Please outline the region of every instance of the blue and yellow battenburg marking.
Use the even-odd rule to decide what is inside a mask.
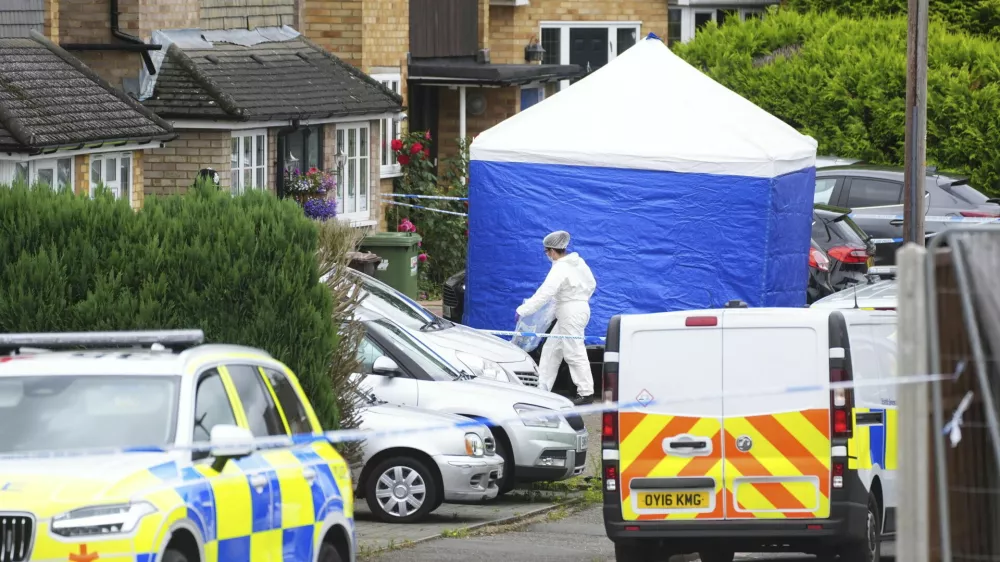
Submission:
[[[848,442],[848,469],[871,469],[876,466],[886,470],[896,470],[898,455],[898,413],[895,407],[885,408],[854,408],[855,415],[853,436]],[[881,414],[883,423],[866,425],[857,423],[857,414]]]

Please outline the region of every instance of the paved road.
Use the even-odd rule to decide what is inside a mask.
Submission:
[[[512,532],[462,538],[445,538],[390,552],[367,559],[373,562],[465,562],[472,560],[479,562],[615,562],[612,543],[605,537],[600,507],[592,507],[560,519],[554,516]],[[816,560],[808,556],[740,556],[741,560],[760,562],[806,562]]]

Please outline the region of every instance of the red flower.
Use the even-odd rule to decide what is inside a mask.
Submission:
[[[430,156],[430,152],[429,148],[424,148],[423,153],[423,154],[425,158],[429,158]]]
[[[421,262],[425,262],[429,259],[428,258],[427,254],[423,253],[418,256],[418,260]]]
[[[421,151],[422,151],[424,147],[421,143],[417,142],[410,146],[410,153],[412,154],[416,154]]]
[[[318,172],[318,169],[315,167],[311,167],[308,171],[309,174],[313,174]]]
[[[427,141],[431,140],[431,133],[428,131],[426,131],[424,137]]]
[[[402,154],[398,156],[397,160],[399,164],[404,166],[410,164],[410,157],[404,154]]]
[[[403,147],[403,142],[399,139],[395,139],[391,141],[391,149],[396,152],[400,151]]]

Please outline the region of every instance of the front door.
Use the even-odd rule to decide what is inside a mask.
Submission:
[[[582,66],[589,74],[608,63],[610,45],[609,32],[608,28],[569,28],[570,38],[570,64]]]
[[[624,520],[723,519],[724,513],[722,422],[722,328],[716,313],[706,312],[700,326],[689,326],[688,313],[678,313],[624,317],[622,321],[619,386],[619,403],[636,404],[619,412],[620,468],[622,515]]]
[[[724,378],[723,410],[725,474],[727,493],[726,519],[827,518],[830,512],[830,487],[831,449],[829,407],[829,353],[825,315],[776,313],[772,311],[734,310],[724,312],[725,331],[722,339]],[[793,387],[803,390],[782,392]]]

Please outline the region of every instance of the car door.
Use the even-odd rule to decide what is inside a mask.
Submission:
[[[254,481],[237,462],[227,462],[220,473],[212,468],[212,460],[207,449],[212,429],[218,425],[240,425],[238,419],[241,411],[238,405],[238,395],[217,367],[201,372],[196,382],[193,432],[192,441],[198,446],[192,455],[196,470],[209,481],[212,494],[209,498],[195,496],[197,492],[193,487],[188,490],[177,489],[188,504],[189,516],[201,525],[205,542],[218,540],[218,560],[249,559],[251,541],[250,536],[259,525],[255,519],[259,514],[256,507],[270,505],[270,489],[265,478],[259,489],[253,485]],[[215,521],[216,527],[213,531],[207,526],[210,519]],[[206,513],[210,505],[213,513]]]
[[[291,509],[298,498],[293,488],[303,488],[304,482],[296,487],[296,479],[302,481],[301,470],[294,458],[290,463],[283,459],[276,463],[271,449],[266,446],[235,462],[246,473],[251,489],[251,508],[253,515],[253,539],[251,543],[251,559],[279,562],[283,559],[281,533],[268,533],[283,530],[286,517],[284,504],[289,501]],[[287,436],[279,414],[256,366],[252,364],[233,362],[219,368],[237,395],[239,406],[237,413],[239,425],[250,430],[256,438],[264,441]],[[307,521],[311,524],[311,512]]]
[[[374,364],[377,359],[384,356],[394,360],[374,339],[369,333],[360,343],[358,349],[358,356],[360,363],[360,372],[364,377],[363,382],[365,387],[374,392],[380,399],[392,404],[415,407],[419,406],[419,387],[417,379],[400,365],[400,371],[393,376],[374,373]]]
[[[900,245],[896,240],[901,239],[903,235],[902,183],[890,180],[864,177],[848,177],[846,182],[840,205],[852,209],[852,217],[856,224],[877,241],[875,260],[876,265],[889,265],[895,263],[895,253]]]
[[[289,467],[279,470],[282,492],[283,527],[286,539],[284,543],[284,560],[312,562],[314,531],[321,531],[327,515],[343,511],[346,493],[346,501],[351,502],[351,490],[340,491],[330,463],[339,458],[332,445],[323,437],[319,420],[305,406],[305,398],[300,389],[286,373],[266,365],[259,369],[270,395],[274,400],[283,425],[293,442],[290,447],[266,452],[265,459],[273,466]]]

